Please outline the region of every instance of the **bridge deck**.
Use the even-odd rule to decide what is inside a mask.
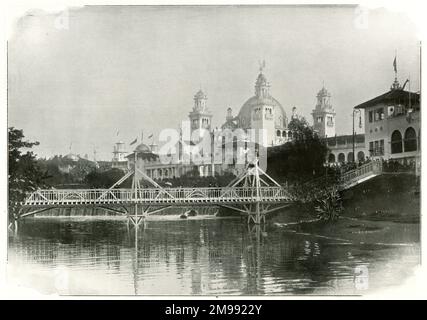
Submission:
[[[258,188],[238,187],[232,188],[167,188],[163,189],[159,188],[123,189],[70,189],[64,190],[58,189],[38,190],[32,193],[22,205],[25,206],[46,206],[79,205],[116,204],[124,205],[129,204],[161,205],[211,204],[232,203],[247,204],[259,202],[266,203],[287,203],[293,201],[286,189],[279,187],[262,187]]]
[[[295,200],[286,188],[278,185],[272,186],[246,186],[242,187],[234,186],[230,187],[174,188],[143,188],[121,189],[116,188],[102,189],[51,189],[37,190],[28,195],[24,203],[20,205],[24,207],[45,207],[68,206],[101,205],[129,205],[133,204],[150,205],[176,205],[174,206],[194,204],[201,205],[242,204],[240,205],[257,203],[270,204],[276,204],[291,203]],[[381,165],[373,161],[341,175],[340,184],[340,188],[342,191],[381,173]]]

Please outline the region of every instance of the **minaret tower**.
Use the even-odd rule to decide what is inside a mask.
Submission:
[[[191,133],[198,129],[205,129],[211,132],[211,125],[212,115],[210,111],[207,107],[207,97],[205,93],[201,90],[199,90],[194,97],[194,105],[192,110],[189,114],[189,118],[191,123]]]
[[[324,86],[320,90],[317,95],[317,103],[315,108],[312,112],[313,120],[313,126],[314,130],[318,133],[319,137],[323,138],[335,136],[335,116],[336,114],[331,104],[330,100],[331,96]]]

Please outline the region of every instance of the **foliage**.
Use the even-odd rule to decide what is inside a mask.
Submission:
[[[339,217],[343,209],[342,203],[342,199],[337,188],[331,188],[327,190],[324,193],[321,198],[316,200],[317,206],[316,204],[315,208],[317,215],[320,220],[329,221],[336,221]]]
[[[157,181],[160,185],[166,187],[170,186],[175,187],[221,187],[226,186],[236,177],[231,173],[225,173],[221,175],[204,177],[199,176],[198,172],[191,171],[186,174],[180,177],[167,179],[163,179],[162,181]]]
[[[63,185],[67,185],[69,186],[77,184],[82,184],[85,180],[86,176],[91,172],[97,168],[97,166],[95,162],[80,158],[76,161],[74,161],[65,156],[58,156],[56,155],[52,158],[47,160],[43,159],[39,159],[40,166],[46,171],[48,176],[45,182],[52,186],[59,187]]]
[[[290,182],[299,182],[309,180],[325,174],[325,170],[324,163],[328,149],[326,145],[313,131],[305,119],[295,119],[289,123],[288,128],[293,131],[294,140],[283,145],[269,148],[268,153],[267,168],[268,172],[272,177],[281,182],[287,181]]]
[[[86,176],[84,180],[85,184],[90,188],[109,188],[115,183],[123,177],[125,173],[122,170],[115,168],[103,172],[96,170],[89,172]],[[131,185],[131,177],[124,182],[120,187],[125,187],[129,188]]]
[[[8,172],[9,194],[9,214],[13,216],[17,214],[17,203],[22,202],[25,198],[26,193],[46,186],[45,180],[46,174],[42,169],[37,162],[33,152],[25,149],[29,149],[39,144],[39,142],[29,142],[24,140],[23,130],[20,130],[13,127],[8,127]]]

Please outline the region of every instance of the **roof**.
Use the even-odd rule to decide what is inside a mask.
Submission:
[[[137,157],[138,159],[151,160],[155,160],[159,158],[159,157],[157,154],[145,152],[137,152]],[[127,155],[126,158],[130,160],[134,160],[135,158],[135,153],[131,153]]]
[[[197,99],[207,99],[207,95],[200,89],[195,95],[194,98]]]
[[[255,107],[265,105],[272,106],[275,110],[275,116],[282,116],[282,126],[285,127],[286,125],[286,118],[287,120],[286,114],[282,106],[276,99],[270,95],[264,98],[262,97],[254,96],[249,99],[244,103],[239,112],[237,118],[244,121],[243,127],[248,127],[251,122],[252,111]]]
[[[76,155],[72,153],[68,153],[70,154],[65,155],[65,158],[73,161],[78,161],[79,159],[80,158]]]
[[[136,148],[135,151],[139,153],[139,152],[146,153],[151,153],[151,148],[145,144],[143,143],[139,144]]]
[[[409,96],[411,96],[411,104],[415,104],[420,102],[420,96],[418,93],[406,91],[401,89],[393,89],[385,93],[372,99],[360,104],[354,107],[356,109],[362,109],[377,105],[378,104],[384,102],[391,102],[395,103],[398,102],[403,104],[409,102]]]

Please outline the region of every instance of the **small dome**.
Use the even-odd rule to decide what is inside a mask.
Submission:
[[[75,162],[79,160],[79,157],[77,155],[70,153],[66,155],[65,158],[72,161],[76,161]]]
[[[267,80],[264,74],[262,73],[260,73],[257,78],[256,83],[257,86],[266,85],[268,85]]]
[[[207,97],[205,93],[200,89],[196,94],[194,97],[196,99],[206,99]]]
[[[318,92],[317,96],[319,97],[322,96],[322,97],[325,96],[330,96],[330,94],[325,87],[321,87],[323,88]]]
[[[135,151],[139,153],[151,153],[151,151],[150,147],[143,143],[139,144],[136,148]]]

